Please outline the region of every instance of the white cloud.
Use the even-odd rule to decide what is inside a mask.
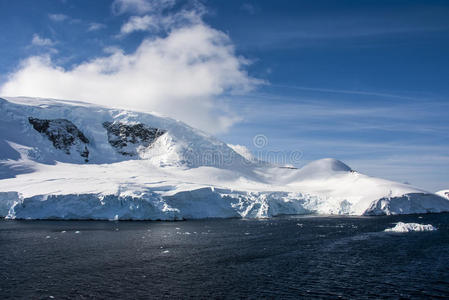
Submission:
[[[202,18],[206,12],[205,8],[200,4],[196,4],[193,9],[183,9],[177,12],[174,12],[170,14],[163,14],[159,12],[155,12],[142,16],[131,16],[127,22],[122,25],[118,38],[136,31],[144,31],[157,32],[162,30],[169,31],[178,28],[203,23]]]
[[[34,34],[32,39],[31,44],[35,46],[53,46],[54,44],[55,43],[51,40],[47,38],[43,38],[36,34]]]
[[[125,35],[135,31],[146,31],[152,29],[156,30],[159,28],[158,24],[154,18],[154,17],[147,15],[141,17],[139,16],[132,16],[126,23],[122,25],[120,32],[121,35]]]
[[[102,29],[106,27],[106,25],[104,24],[93,22],[89,24],[88,31],[96,31]]]
[[[115,14],[132,13],[141,14],[145,14],[151,12],[159,12],[165,9],[170,8],[175,4],[175,0],[115,0],[112,4],[112,9]]]
[[[66,15],[62,14],[49,14],[48,16],[50,19],[51,20],[55,22],[61,22],[70,18]]]
[[[213,133],[224,131],[239,118],[226,110],[226,106],[218,99],[225,93],[235,91],[241,92],[249,90],[261,82],[249,76],[244,70],[246,61],[235,54],[233,45],[227,35],[204,24],[204,23],[172,29],[167,36],[143,40],[134,53],[127,54],[118,49],[109,48],[109,53],[102,57],[87,61],[68,69],[58,66],[47,56],[34,56],[23,61],[19,69],[10,75],[6,83],[0,87],[0,95],[18,96],[18,95],[67,99],[77,99],[104,105],[159,112],[184,121],[192,125]]]
[[[188,26],[202,23],[202,16],[204,12],[201,8],[196,10],[183,10],[177,13],[165,16],[158,14],[149,15],[141,16],[132,16],[126,23],[122,25],[119,36],[123,36],[131,33],[135,31],[152,31],[156,32],[162,30],[168,31],[174,28],[179,28],[184,26]]]

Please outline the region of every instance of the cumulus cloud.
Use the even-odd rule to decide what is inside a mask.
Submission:
[[[31,44],[35,46],[53,46],[54,44],[55,43],[51,40],[47,38],[43,38],[36,34],[34,34],[32,39]]]
[[[105,47],[103,55],[66,68],[61,65],[61,57],[54,61],[50,55],[32,56],[22,61],[19,67],[9,75],[6,81],[0,88],[0,94],[7,96],[24,96],[82,100],[108,106],[157,112],[186,122],[205,131],[216,133],[225,131],[241,118],[229,110],[222,97],[234,92],[247,92],[263,82],[248,75],[245,69],[249,61],[237,55],[228,35],[205,24],[202,19],[206,9],[198,2],[194,2],[187,8],[165,11],[173,6],[174,1],[115,0],[113,6],[117,13],[145,13],[130,17],[120,30],[119,37],[138,30],[152,32],[151,36],[144,39],[135,51],[125,53],[119,46]],[[33,44],[51,46],[53,42],[35,35]],[[98,30],[102,24],[91,24],[88,30]],[[51,47],[46,48],[51,54]]]
[[[132,16],[126,23],[122,25],[120,32],[121,35],[125,35],[135,31],[146,31],[152,29],[157,29],[159,28],[158,24],[154,18],[154,17],[147,15],[141,17],[139,16]]]
[[[125,53],[118,48],[109,48],[105,55],[79,64],[69,69],[59,66],[48,56],[34,56],[24,60],[18,70],[10,75],[5,84],[0,87],[0,95],[18,96],[18,95],[67,99],[77,99],[104,105],[148,111],[155,111],[184,121],[194,126],[213,133],[224,131],[237,120],[238,116],[230,113],[219,99],[224,93],[236,91],[248,91],[261,82],[249,76],[244,69],[247,62],[235,54],[234,48],[228,36],[222,32],[202,23],[173,29],[169,34],[163,37],[144,39],[134,53]]]
[[[130,13],[139,14],[144,14],[152,12],[159,12],[165,9],[173,7],[175,3],[175,0],[115,0],[112,4],[112,11],[116,14]]]

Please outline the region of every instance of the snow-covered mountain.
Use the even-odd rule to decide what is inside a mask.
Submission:
[[[340,214],[363,215],[400,214],[449,211],[449,201],[442,197],[411,186],[360,174],[342,162],[334,159],[324,159],[313,162],[300,169],[278,167],[243,156],[228,145],[178,121],[152,114],[102,107],[81,102],[31,98],[0,98],[0,215],[10,218],[39,219],[53,218],[70,219],[159,219],[168,220],[190,218],[229,217],[268,217],[283,214]]]

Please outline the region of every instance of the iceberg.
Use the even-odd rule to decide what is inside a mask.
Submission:
[[[392,232],[405,233],[409,232],[434,231],[438,229],[434,227],[434,226],[430,224],[426,225],[415,223],[407,223],[399,222],[392,228],[385,229],[385,232]]]

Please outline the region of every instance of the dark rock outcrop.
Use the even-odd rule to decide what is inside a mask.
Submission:
[[[157,138],[163,135],[166,131],[161,129],[150,127],[140,123],[136,124],[126,124],[119,122],[104,122],[103,125],[107,131],[109,143],[122,155],[133,156],[137,154],[136,149],[138,146],[146,147],[150,146]]]
[[[35,130],[48,138],[53,144],[55,148],[63,151],[68,155],[71,153],[72,147],[75,147],[77,152],[85,159],[85,162],[88,162],[89,152],[87,145],[89,141],[87,137],[70,121],[65,119],[41,119],[29,117],[28,120]]]

